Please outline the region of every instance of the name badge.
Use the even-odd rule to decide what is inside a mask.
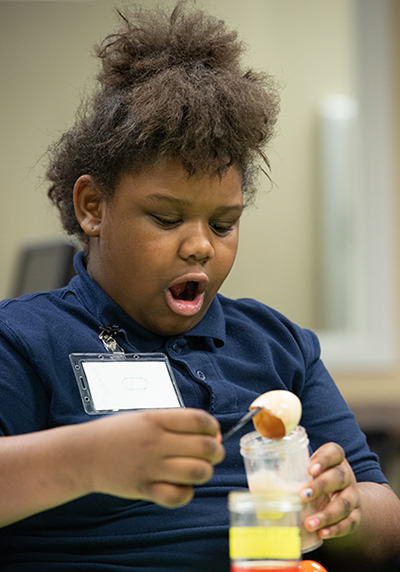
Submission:
[[[74,354],[69,355],[73,368],[85,411],[91,415],[111,413],[120,411],[184,407],[182,398],[167,357],[163,353],[145,354]]]

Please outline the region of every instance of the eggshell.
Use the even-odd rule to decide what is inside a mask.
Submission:
[[[253,417],[253,422],[256,429],[262,436],[272,439],[280,439],[291,433],[298,424],[300,420],[302,412],[301,402],[297,396],[291,392],[284,390],[273,390],[263,394],[254,400],[250,406],[250,410],[260,407],[263,409]]]

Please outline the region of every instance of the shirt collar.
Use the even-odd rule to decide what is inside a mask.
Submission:
[[[200,322],[191,330],[185,334],[185,337],[212,338],[215,346],[220,347],[225,344],[226,335],[225,318],[219,298],[218,294],[213,300],[206,314]]]
[[[74,259],[74,266],[78,275],[71,280],[71,286],[83,305],[95,319],[99,326],[115,325],[124,330],[127,339],[135,348],[139,352],[150,352],[161,348],[169,338],[157,335],[139,325],[114,302],[108,296],[89,275],[86,269],[83,252],[78,252]],[[223,311],[217,295],[213,300],[204,318],[193,329],[186,333],[183,337],[211,338],[216,347],[222,347],[225,342],[225,320]]]

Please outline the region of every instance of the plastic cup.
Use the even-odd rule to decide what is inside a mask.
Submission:
[[[309,460],[309,452],[308,448],[309,442],[307,434],[303,427],[297,426],[289,435],[280,440],[273,440],[265,438],[255,431],[243,436],[240,441],[240,451],[243,458],[249,489],[252,493],[259,494],[266,493],[279,495],[283,493],[298,493],[301,487],[311,480],[308,470]],[[315,549],[321,545],[323,541],[315,532],[309,532],[301,526],[301,552],[305,553]],[[301,522],[316,511],[312,501],[303,505],[301,516]]]

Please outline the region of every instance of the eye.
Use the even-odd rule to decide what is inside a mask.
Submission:
[[[152,217],[155,220],[158,225],[164,228],[172,228],[178,225],[181,221],[180,219],[176,219],[168,218],[153,214]]]
[[[233,230],[235,226],[231,225],[226,225],[214,223],[210,223],[210,227],[211,227],[215,234],[222,236],[227,234]]]

